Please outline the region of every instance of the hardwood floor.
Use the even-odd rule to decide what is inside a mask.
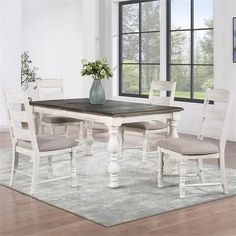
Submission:
[[[90,221],[41,202],[18,192],[2,186],[0,186],[0,236],[92,236],[155,236],[159,235],[166,236],[178,236],[176,235],[187,236],[197,235],[206,236],[230,236],[236,235],[236,197],[230,197],[210,202],[155,216],[107,228]],[[236,144],[228,141],[226,151],[226,166],[236,169],[235,157],[236,151]],[[10,139],[8,133],[0,133],[0,148],[2,149],[10,147]],[[104,140],[108,139],[103,133],[98,130],[95,134],[95,139]],[[127,137],[131,143],[135,143],[140,142],[140,137],[129,135]]]

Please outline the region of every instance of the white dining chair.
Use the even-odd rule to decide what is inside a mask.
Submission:
[[[223,187],[223,192],[228,195],[228,190],[225,171],[225,159],[224,155],[228,129],[229,125],[229,115],[233,97],[232,92],[222,89],[213,89],[206,92],[204,104],[203,115],[201,121],[200,133],[196,139],[172,138],[163,139],[158,141],[159,163],[158,180],[158,187],[163,187],[163,166],[164,158],[168,158],[169,155],[174,156],[179,159],[179,176],[180,181],[179,186],[179,198],[185,198],[186,187],[213,186],[218,185]],[[204,173],[212,174],[214,175],[217,173],[212,173],[208,170],[203,168],[203,159],[218,159],[220,171],[220,182],[216,182],[206,183]],[[199,173],[195,176],[200,176],[201,183],[193,184],[186,184],[186,177],[188,177],[186,170],[186,162],[189,160],[197,160]],[[218,140],[218,143],[216,143],[205,139],[208,138],[212,138]]]
[[[40,126],[39,130],[41,130],[41,133],[44,133],[44,128],[45,126],[50,128],[50,132],[51,134],[55,134],[55,128],[61,126],[65,127],[65,133],[68,138],[69,135],[69,128],[70,126],[74,126],[79,128],[79,139],[81,143],[83,139],[84,126],[84,122],[81,120],[70,118],[60,116],[56,116],[44,114],[40,114],[39,125]],[[62,99],[64,98],[63,87],[63,80],[61,79],[43,79],[37,81],[37,85],[38,97],[39,100],[53,100]]]
[[[13,151],[12,168],[10,182],[10,186],[13,186],[16,173],[22,174],[28,176],[32,177],[31,183],[30,194],[33,194],[36,190],[36,184],[44,183],[67,178],[72,178],[72,187],[77,187],[76,161],[75,154],[78,150],[78,143],[72,138],[53,135],[36,135],[35,130],[32,114],[32,110],[30,106],[28,101],[27,94],[23,91],[17,91],[7,90],[3,92],[3,94],[6,106],[6,112],[9,125],[10,132],[12,143]],[[53,178],[53,173],[51,160],[52,160],[51,156],[57,156],[67,154],[70,156],[70,161],[71,175]],[[32,175],[26,172],[18,169],[19,154],[23,154],[30,157],[32,160]],[[40,181],[38,180],[40,159],[48,156],[49,172],[48,179]],[[21,109],[23,105],[24,109]]]
[[[148,141],[149,135],[153,134],[164,133],[167,137],[168,129],[168,121],[164,120],[162,121],[158,121],[154,121],[138,122],[123,124],[121,128],[121,152],[123,152],[124,132],[127,131],[131,131],[138,132],[143,134],[143,142],[142,149],[143,151],[142,156],[142,160],[145,164],[149,146]],[[162,105],[169,106],[173,104],[175,93],[176,86],[176,82],[166,81],[152,81],[151,84],[149,94],[149,103],[151,104],[158,105]]]

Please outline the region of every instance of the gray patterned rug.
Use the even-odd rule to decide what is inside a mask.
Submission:
[[[119,160],[120,169],[120,188],[116,189],[109,189],[107,186],[109,178],[107,168],[109,161],[108,155],[106,151],[106,144],[102,143],[97,143],[94,147],[94,155],[89,157],[79,154],[77,159],[78,167],[78,178],[79,186],[76,188],[71,188],[69,179],[38,185],[37,193],[33,196],[42,201],[73,213],[105,226],[111,226],[122,223],[171,211],[186,207],[226,197],[222,192],[221,187],[188,188],[186,194],[186,199],[179,199],[178,194],[178,177],[165,177],[164,182],[166,188],[160,189],[157,188],[157,157],[153,154],[149,156],[146,165],[141,162],[141,150],[125,150],[123,158]],[[0,150],[0,184],[8,186],[10,177],[11,159],[11,150]],[[69,173],[69,157],[63,156],[54,158],[55,176],[59,175]],[[30,178],[17,174],[16,176],[15,189],[21,192],[28,194],[30,185]],[[230,196],[236,194],[236,170],[227,169]],[[21,156],[19,164],[20,168],[30,170],[32,164],[27,157]],[[40,178],[45,179],[47,175],[47,159],[41,161]],[[190,162],[188,169],[196,169],[195,163]],[[216,167],[212,165],[207,165],[211,170],[218,173]],[[192,181],[198,181],[198,178],[192,178]],[[209,175],[208,179],[213,179]]]

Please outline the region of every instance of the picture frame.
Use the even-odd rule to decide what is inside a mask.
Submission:
[[[233,17],[233,62],[236,63],[236,17]]]

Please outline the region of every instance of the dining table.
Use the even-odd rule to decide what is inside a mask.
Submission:
[[[36,126],[37,128],[38,124],[39,114],[45,114],[57,116],[61,116],[70,118],[74,118],[86,121],[86,151],[88,155],[92,153],[93,136],[92,135],[94,122],[104,123],[108,127],[109,137],[107,148],[109,154],[110,162],[109,160],[108,170],[110,178],[108,186],[111,188],[119,188],[119,167],[118,160],[120,152],[119,136],[122,124],[127,123],[161,120],[168,120],[169,130],[168,135],[169,137],[178,138],[177,125],[180,118],[180,114],[183,109],[182,107],[157,105],[142,103],[128,102],[113,100],[106,100],[104,104],[99,105],[95,104],[90,104],[89,99],[85,98],[77,98],[75,99],[64,99],[54,100],[32,101],[30,103],[34,114]]]

